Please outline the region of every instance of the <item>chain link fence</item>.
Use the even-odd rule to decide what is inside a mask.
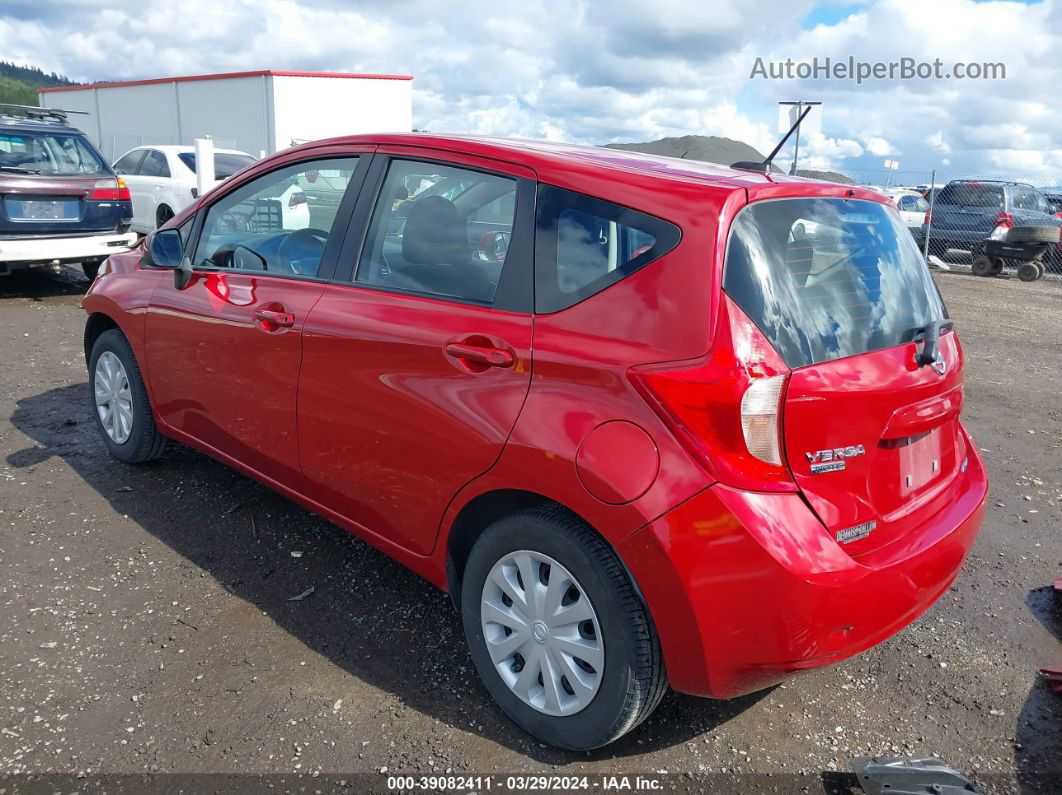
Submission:
[[[941,171],[898,171],[878,169],[865,171],[829,172],[799,172],[803,175],[874,188],[890,196],[931,266],[949,269],[970,270],[979,276],[995,276],[1007,271],[1028,282],[1047,276],[1062,277],[1062,244],[1060,238],[1062,203],[1062,175],[1055,181],[1020,176],[985,178],[979,176]]]

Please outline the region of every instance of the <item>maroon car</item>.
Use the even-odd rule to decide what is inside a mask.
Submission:
[[[80,263],[89,279],[94,279],[102,261],[109,255],[127,250],[135,244],[137,236],[129,230],[133,211],[128,188],[79,129],[68,125],[64,112],[8,105],[0,107],[18,115],[0,115],[0,275],[7,275],[14,270],[36,266]]]

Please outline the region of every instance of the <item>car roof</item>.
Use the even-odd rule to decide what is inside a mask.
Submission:
[[[173,154],[183,154],[187,153],[194,154],[195,150],[194,146],[163,144],[144,144],[131,149],[122,155],[135,151],[151,149]],[[215,153],[246,155],[253,158],[254,156],[247,152],[241,150],[220,148],[215,147]]]
[[[736,190],[765,185],[790,183],[810,187],[829,184],[818,180],[775,173],[767,174],[706,162],[594,146],[515,138],[496,138],[472,135],[444,135],[425,133],[390,133],[346,136],[303,144],[293,150],[311,149],[319,146],[343,144],[415,146],[502,160],[527,166],[537,171],[578,170],[590,166],[608,170],[617,175],[652,176],[663,180],[714,186]]]
[[[4,115],[0,114],[0,129],[21,132],[54,133],[84,136],[83,131],[68,124],[58,122],[30,119],[26,117]]]

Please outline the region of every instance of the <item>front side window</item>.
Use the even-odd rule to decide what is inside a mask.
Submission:
[[[154,177],[167,178],[170,176],[170,169],[165,154],[157,150],[147,150],[143,161],[140,165],[139,175]]]
[[[109,176],[109,168],[91,146],[80,136],[54,133],[14,132],[0,132],[0,172],[38,174],[54,176]]]
[[[207,211],[194,261],[197,267],[261,271],[279,275],[313,277],[317,275],[326,244],[333,231],[341,200],[354,173],[358,158],[354,156],[294,164],[254,179],[218,200]],[[310,202],[306,193],[312,187],[317,200]]]
[[[134,150],[121,157],[114,165],[114,169],[117,174],[122,175],[129,175],[136,174],[139,165],[145,154],[144,150]]]
[[[595,294],[667,253],[680,241],[679,228],[660,219],[600,199],[550,186],[542,186],[539,191],[536,226],[536,311],[546,313],[566,308]]]
[[[829,198],[803,198],[759,201],[741,210],[732,227],[725,265],[724,289],[766,336],[791,369],[891,347],[911,340],[931,322],[947,317],[942,302],[913,237],[895,214],[878,202]]]
[[[516,179],[457,167],[410,160],[393,160],[390,165],[375,206],[355,278],[360,283],[390,289],[415,292],[481,303],[493,302],[511,241],[515,214]]]

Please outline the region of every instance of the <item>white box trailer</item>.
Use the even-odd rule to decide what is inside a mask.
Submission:
[[[83,130],[111,162],[133,147],[154,144],[192,145],[196,138],[211,137],[219,148],[240,149],[256,156],[275,152],[305,141],[356,133],[410,131],[412,127],[412,77],[407,75],[263,71],[161,78],[85,85],[39,88],[40,106],[80,111],[89,115],[72,117],[71,121]]]

